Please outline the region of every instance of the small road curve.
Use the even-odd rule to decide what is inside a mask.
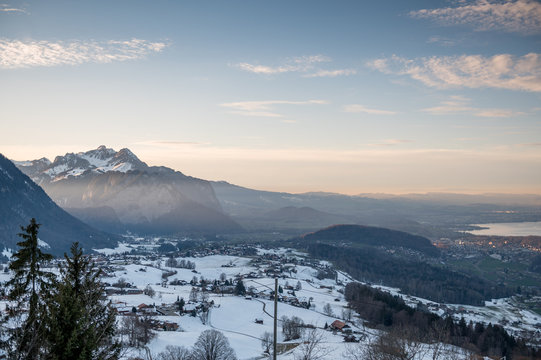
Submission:
[[[232,330],[229,330],[216,327],[212,324],[211,319],[211,311],[209,311],[208,323],[211,328],[222,331],[226,332],[233,333],[240,335],[246,336],[251,338],[256,339],[261,341],[262,339],[258,337],[248,334]]]

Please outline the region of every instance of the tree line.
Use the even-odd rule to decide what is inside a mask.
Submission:
[[[392,333],[400,332],[400,337],[425,343],[443,343],[455,345],[481,355],[503,357],[510,359],[518,358],[525,359],[537,359],[541,357],[541,350],[528,347],[525,342],[512,336],[502,327],[498,325],[467,322],[462,318],[457,324],[450,316],[443,318],[435,314],[415,309],[407,305],[402,298],[362,284],[353,282],[346,285],[344,296],[350,305],[362,318],[367,320],[375,326],[380,326]]]
[[[310,243],[301,248],[307,251],[312,257],[331,261],[338,268],[348,273],[355,278],[367,282],[382,283],[389,286],[397,287],[407,293],[437,302],[456,303],[474,305],[484,305],[485,300],[510,296],[514,293],[507,287],[489,282],[479,278],[432,265],[418,261],[411,261],[393,256],[383,251],[370,247],[357,248],[351,247],[343,247],[320,243]]]
[[[9,301],[0,318],[0,358],[11,360],[118,360],[122,354],[122,339],[127,339],[127,345],[136,347],[145,346],[153,337],[152,325],[153,321],[152,316],[125,316],[118,329],[116,323],[116,311],[105,297],[105,288],[100,279],[102,273],[82,250],[78,243],[71,244],[70,255],[64,254],[65,262],[58,265],[59,276],[51,271],[53,256],[42,251],[38,244],[38,232],[40,225],[32,218],[30,224],[21,228],[19,249],[12,257],[9,267],[13,275],[2,291]],[[227,339],[221,332],[214,330],[207,330],[202,332],[192,348],[169,346],[156,357],[161,360],[237,360],[236,356]],[[241,291],[245,288],[242,283],[239,287]],[[186,261],[185,266],[193,266]]]
[[[2,315],[0,326],[0,346],[8,359],[20,360],[27,359],[118,359],[120,352],[120,343],[115,340],[115,312],[110,302],[103,300],[104,288],[100,280],[101,272],[84,253],[77,242],[71,246],[70,255],[64,254],[65,264],[59,266],[60,277],[48,270],[47,265],[53,259],[52,255],[42,252],[38,245],[38,230],[40,225],[32,218],[30,224],[22,229],[19,235],[23,240],[18,243],[19,249],[13,256],[9,268],[13,273],[12,277],[7,283],[7,297],[10,301]]]

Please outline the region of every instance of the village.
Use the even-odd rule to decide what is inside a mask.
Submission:
[[[272,332],[275,295],[278,302],[278,344],[280,359],[289,360],[295,358],[295,349],[301,342],[303,333],[315,329],[323,335],[323,343],[330,349],[328,358],[340,358],[351,343],[366,344],[381,331],[358,317],[344,298],[345,284],[355,280],[345,273],[336,269],[328,262],[310,258],[307,254],[291,249],[242,244],[235,245],[227,244],[203,246],[175,252],[161,252],[165,241],[153,238],[129,238],[114,249],[98,249],[92,259],[103,272],[102,281],[105,289],[104,300],[110,301],[117,314],[118,335],[127,350],[124,359],[146,359],[148,354],[158,354],[170,345],[191,347],[202,331],[209,329],[219,330],[228,338],[239,359],[261,359],[265,357],[264,342]],[[388,287],[381,284],[367,284],[402,298],[408,305],[422,311],[434,313],[444,317],[450,316],[457,322],[461,320],[502,325],[512,334],[529,339],[535,345],[535,339],[541,339],[541,316],[523,307],[516,297],[487,301],[484,307],[469,306],[457,304],[442,304],[401,293],[400,289]],[[9,276],[5,265],[0,280],[5,281]],[[278,278],[278,292],[274,291],[274,280]],[[56,268],[60,260],[53,260],[52,268]]]
[[[251,245],[225,245],[217,247],[204,247],[175,254],[160,255],[155,249],[160,245],[155,241],[145,239],[129,244],[120,244],[117,249],[104,249],[95,260],[103,270],[107,295],[117,310],[121,333],[134,348],[147,347],[156,351],[170,343],[184,343],[188,346],[198,331],[208,328],[220,329],[229,338],[234,348],[242,348],[247,358],[256,358],[261,352],[260,342],[266,332],[272,331],[274,288],[274,278],[279,278],[278,301],[278,317],[281,323],[292,317],[297,318],[305,329],[318,328],[327,333],[326,341],[333,344],[333,349],[345,349],[340,344],[359,341],[375,335],[378,330],[371,329],[349,309],[343,295],[345,284],[354,280],[346,274],[336,270],[328,262],[311,259],[305,254],[289,249],[266,249]],[[494,300],[481,307],[437,303],[400,293],[400,290],[373,284],[373,286],[402,297],[409,305],[421,310],[468,321],[501,324],[516,335],[541,338],[541,318],[530,311],[517,307],[512,298]],[[280,344],[296,343],[284,335],[282,330],[279,339]]]

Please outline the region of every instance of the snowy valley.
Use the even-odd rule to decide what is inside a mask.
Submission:
[[[104,271],[108,298],[116,309],[119,335],[124,344],[130,345],[123,355],[125,359],[154,359],[169,346],[182,346],[189,348],[196,342],[201,332],[211,329],[219,330],[226,336],[239,359],[263,359],[268,357],[262,346],[262,339],[273,331],[273,302],[274,278],[279,278],[278,327],[278,359],[299,359],[307,342],[306,335],[314,332],[318,334],[320,359],[340,359],[361,351],[376,340],[381,331],[370,326],[350,310],[344,296],[345,285],[355,280],[345,273],[333,269],[330,263],[308,258],[306,254],[290,249],[267,249],[251,245],[232,245],[189,252],[187,257],[170,257],[157,251],[163,244],[163,238],[128,238],[115,249],[100,249],[96,262]],[[403,298],[408,305],[443,315],[451,315],[457,322],[463,317],[467,321],[507,325],[506,329],[515,335],[526,336],[530,339],[540,339],[541,317],[516,305],[512,298],[495,300],[481,307],[441,304],[402,294],[396,289],[373,285],[377,288]],[[440,358],[450,358],[452,354],[458,358],[465,358],[465,351],[449,345],[433,344],[418,344],[416,359],[432,358],[434,351],[443,352]],[[283,330],[284,317],[291,319],[295,316],[304,324],[297,339],[288,339]],[[147,338],[133,335],[129,328],[132,317],[147,322]],[[241,281],[245,290],[239,293],[237,286]]]

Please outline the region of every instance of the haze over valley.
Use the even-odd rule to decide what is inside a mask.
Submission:
[[[85,1],[81,2],[5,0],[0,9],[0,359],[207,360],[404,360],[541,359],[541,0],[287,1]]]

